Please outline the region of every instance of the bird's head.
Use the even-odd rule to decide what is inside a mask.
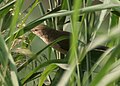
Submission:
[[[31,30],[32,32],[33,33],[38,36],[41,37],[44,35],[45,30],[47,30],[45,25],[41,24],[37,26]]]

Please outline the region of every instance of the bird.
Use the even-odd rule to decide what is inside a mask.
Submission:
[[[60,37],[64,36],[67,37],[68,37],[68,38],[58,42],[51,47],[63,54],[67,54],[68,50],[69,52],[70,43],[70,39],[71,33],[66,31],[56,30],[52,28],[47,26],[48,25],[41,24],[35,27],[31,30],[33,34],[34,34],[41,38],[47,45],[51,43]]]
[[[42,39],[46,44],[50,44],[51,43],[60,37],[65,36],[69,37],[68,38],[58,42],[52,46],[51,47],[63,54],[67,54],[70,48],[70,35],[71,37],[72,33],[66,31],[56,30],[52,28],[47,26],[48,25],[40,24],[39,25],[35,27],[32,29],[31,28],[32,33],[36,35]],[[99,51],[103,50],[101,51],[103,52],[109,48],[105,46],[99,46],[94,49],[94,50]]]

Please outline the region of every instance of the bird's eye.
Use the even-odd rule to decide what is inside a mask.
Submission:
[[[38,31],[38,29],[35,29],[35,31]]]

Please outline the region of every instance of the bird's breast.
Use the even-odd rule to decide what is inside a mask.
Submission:
[[[51,42],[49,40],[47,35],[42,36],[40,37],[46,44],[50,44]]]

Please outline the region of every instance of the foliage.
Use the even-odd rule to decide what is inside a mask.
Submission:
[[[120,80],[119,81],[120,75],[120,64],[119,53],[120,41],[119,37],[120,31],[119,27],[120,23],[119,24],[120,9],[119,11],[120,5],[120,0],[103,0],[103,2],[96,0],[33,0],[0,0],[0,59],[0,86],[23,86],[21,85],[30,86],[45,86],[49,85],[54,86],[114,86],[118,85],[119,86]],[[68,26],[67,29],[72,32],[71,41],[71,46],[70,50],[67,55],[63,55],[56,51],[50,48],[50,46],[61,40],[66,39],[65,37],[60,37],[62,38],[57,39],[52,43],[48,45],[44,44],[38,37],[31,33],[31,29],[42,23],[46,24],[50,27],[61,30],[65,30],[67,28],[64,26]],[[102,49],[101,45],[107,48],[106,50]],[[81,41],[85,43],[82,45]],[[100,47],[97,50],[96,47]]]

